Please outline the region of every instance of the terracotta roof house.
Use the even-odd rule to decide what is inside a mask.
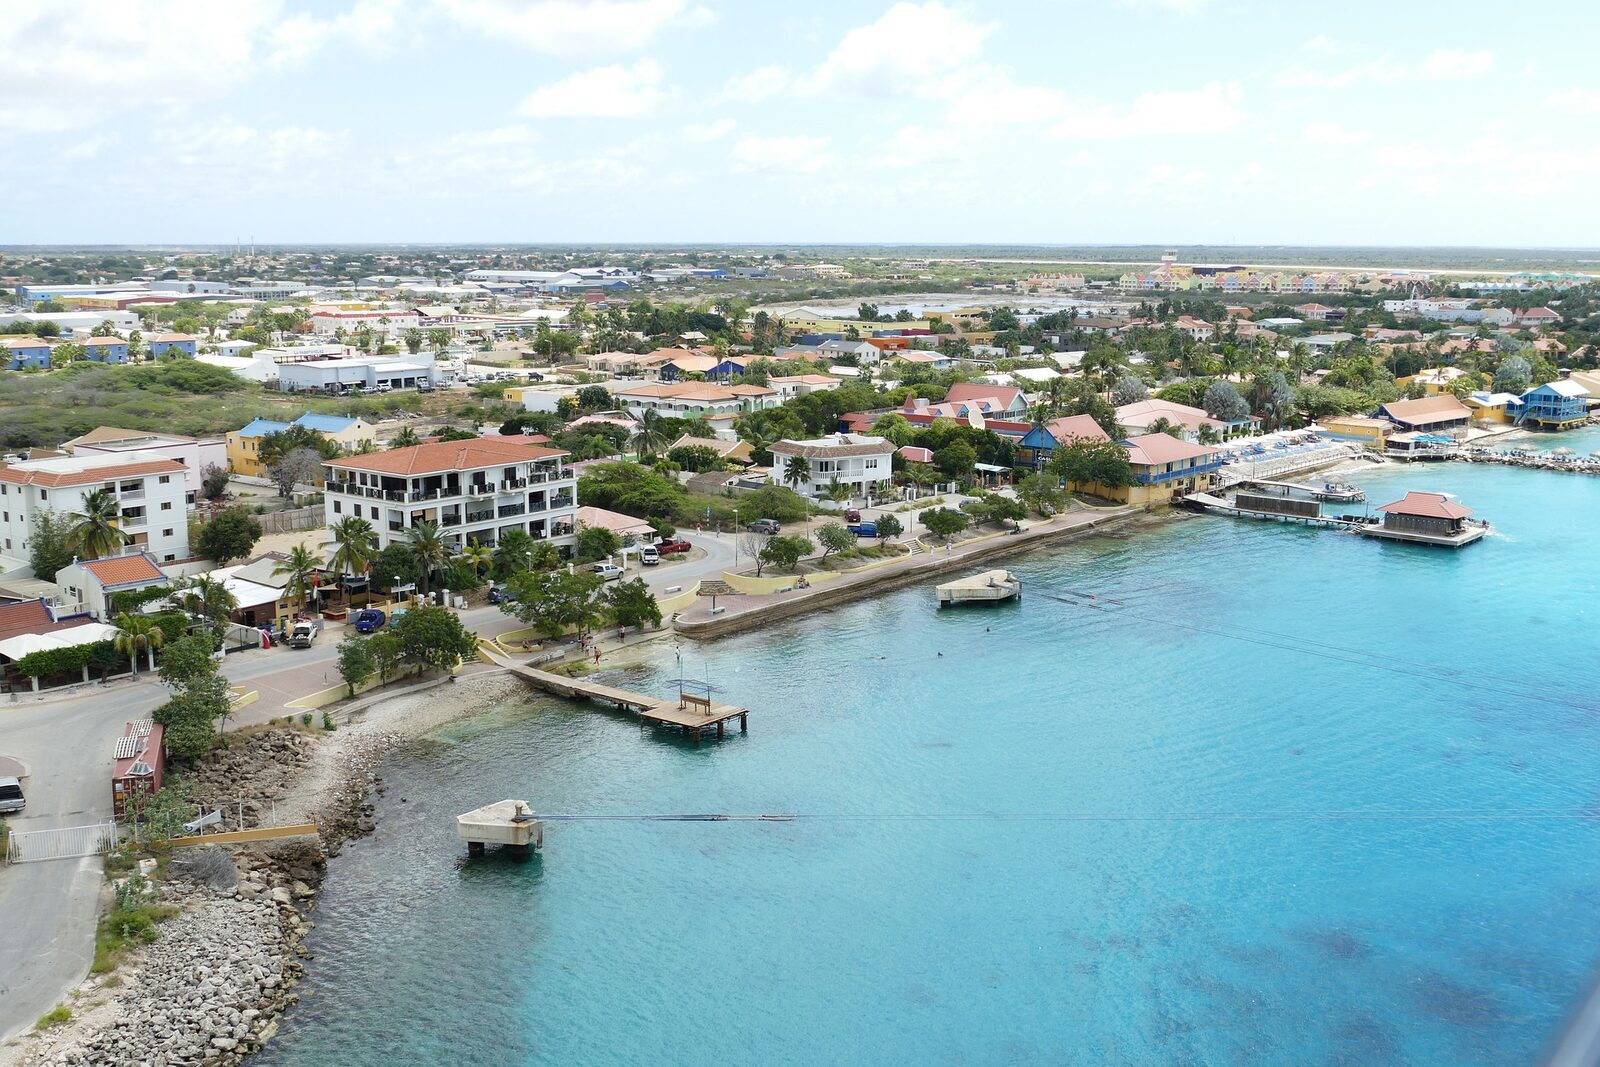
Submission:
[[[1400,400],[1383,405],[1374,413],[1376,417],[1386,418],[1403,431],[1446,432],[1466,428],[1471,422],[1472,411],[1451,393],[1445,393],[1412,400]]]
[[[115,619],[117,613],[112,602],[115,593],[130,592],[169,584],[169,578],[159,567],[153,556],[141,551],[135,554],[84,561],[75,560],[57,572],[55,580],[60,603],[75,606],[74,613],[82,612],[99,621]]]
[[[1229,431],[1240,427],[1249,428],[1249,420],[1238,423],[1228,423],[1212,418],[1202,409],[1157,398],[1150,398],[1121,406],[1116,409],[1116,418],[1118,425],[1135,432],[1145,431],[1161,419],[1174,426],[1181,427],[1187,440],[1197,441],[1201,429],[1209,426],[1219,437],[1228,435]]]
[[[1065,447],[1076,441],[1108,441],[1112,439],[1090,415],[1077,415],[1057,418],[1029,430],[1018,443],[1018,463],[1030,465],[1035,471],[1041,469],[1058,448]]]

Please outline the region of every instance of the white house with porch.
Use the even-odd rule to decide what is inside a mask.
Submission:
[[[888,495],[892,484],[892,457],[896,446],[886,438],[846,433],[841,433],[815,439],[779,441],[768,448],[774,458],[769,477],[772,482],[789,485],[802,495],[816,498],[824,495],[835,480],[849,488],[853,497],[872,497]],[[806,464],[806,478],[797,482],[789,478],[789,463],[796,457]]]

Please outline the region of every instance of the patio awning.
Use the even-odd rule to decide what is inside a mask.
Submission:
[[[118,631],[116,627],[101,623],[87,623],[41,634],[20,634],[0,642],[0,656],[16,661],[31,653],[44,650],[70,648],[112,639]]]

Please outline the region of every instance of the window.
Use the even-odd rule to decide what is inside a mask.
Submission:
[[[160,510],[164,511],[171,510],[172,505],[170,501],[161,503]]]
[[[170,528],[162,530],[162,535],[165,537],[170,537],[174,535],[174,530]]]
[[[342,503],[335,499],[332,506],[333,513],[338,514],[342,514]]]
[[[172,478],[168,475],[161,475],[158,479],[158,484],[169,484]]]

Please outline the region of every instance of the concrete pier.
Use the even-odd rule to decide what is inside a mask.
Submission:
[[[513,854],[525,856],[533,849],[542,847],[542,825],[526,802],[508,799],[484,806],[457,817],[457,836],[466,841],[469,855],[475,856],[482,855],[489,844],[502,846]]]
[[[936,590],[940,607],[968,603],[997,603],[1020,596],[1022,583],[1007,570],[996,569],[937,585]]]

